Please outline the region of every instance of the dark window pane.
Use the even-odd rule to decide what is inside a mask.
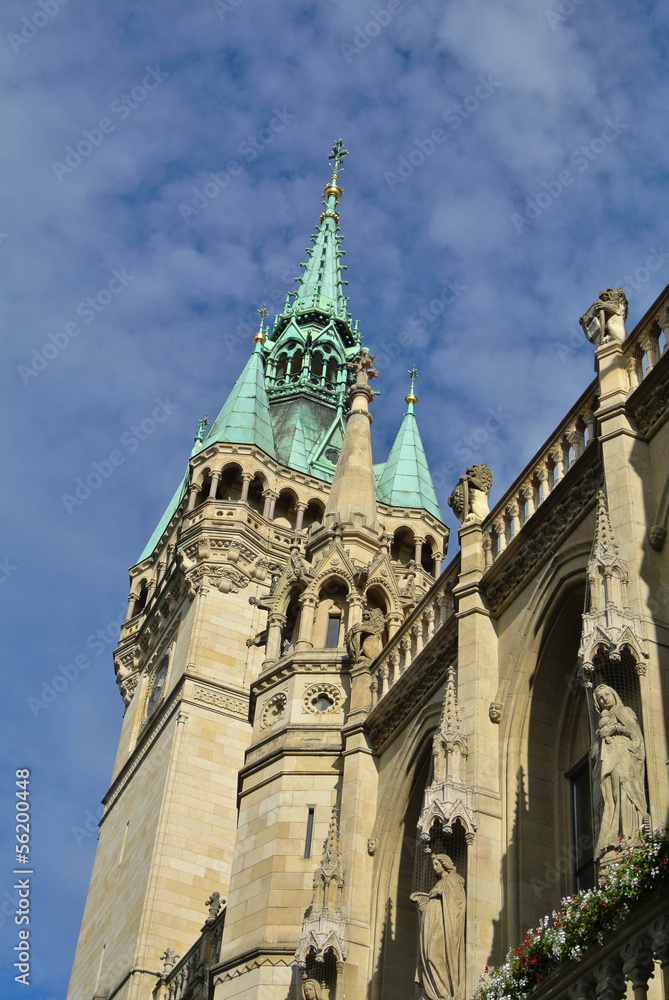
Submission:
[[[339,643],[340,621],[340,616],[329,616],[327,630],[325,646],[328,648],[336,648]]]

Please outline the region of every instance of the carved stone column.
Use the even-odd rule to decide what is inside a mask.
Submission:
[[[506,534],[506,525],[503,518],[498,518],[493,523],[493,528],[496,534],[498,541],[498,552],[500,553],[504,551],[507,543]]]
[[[250,484],[254,478],[254,475],[250,473],[242,473],[242,488],[240,500],[245,503],[248,499],[248,496]]]
[[[433,553],[433,571],[435,579],[439,577],[441,573],[442,564],[443,560],[443,553],[438,551],[438,552]]]
[[[542,503],[547,498],[550,493],[550,481],[548,471],[545,467],[537,470],[536,475],[540,491],[539,503]],[[541,492],[542,483],[544,487],[543,492]]]
[[[307,505],[302,502],[296,502],[295,507],[297,514],[295,528],[296,534],[302,530],[304,514],[306,509]]]
[[[398,612],[391,612],[387,617],[387,622],[389,641],[396,634],[401,626],[404,617]]]
[[[517,502],[512,502],[506,506],[506,512],[510,519],[510,534],[512,538],[516,536],[520,528],[519,515],[519,508]]]
[[[622,959],[618,956],[610,956],[598,965],[595,970],[596,982],[596,992],[597,1000],[624,1000],[627,991],[625,977],[622,970]]]
[[[549,452],[549,456],[554,465],[554,471],[553,486],[557,485],[564,477],[564,454],[561,446],[558,446]]]
[[[304,650],[313,648],[313,635],[314,613],[316,602],[316,596],[312,594],[302,594],[299,600],[300,609],[299,630],[297,641],[293,644],[296,650]]]
[[[531,517],[535,511],[535,492],[534,488],[531,484],[521,489],[521,498],[527,505],[527,518]]]
[[[128,597],[128,607],[125,619],[123,620],[127,621],[133,617],[135,613],[135,607],[137,603],[138,599],[138,595],[131,592]]]
[[[222,470],[214,470],[211,475],[211,481],[208,499],[215,499],[222,474]]]
[[[281,636],[287,620],[285,615],[273,612],[270,612],[268,619],[268,630],[266,648],[266,660],[271,661],[275,661],[281,657]]]
[[[623,946],[623,957],[624,961],[623,970],[624,975],[631,983],[634,994],[634,1000],[647,1000],[648,990],[648,982],[652,975],[654,970],[653,952],[648,942],[638,937],[628,942]]]
[[[199,491],[196,485],[192,484],[189,491],[187,510],[188,513],[194,509],[197,497]]]
[[[669,1000],[669,915],[664,914],[654,921],[651,927],[651,934],[653,950],[655,958],[659,963],[662,971],[662,984],[664,1000]]]
[[[422,546],[425,538],[418,537],[414,537],[414,559],[418,567],[421,565],[422,553]]]

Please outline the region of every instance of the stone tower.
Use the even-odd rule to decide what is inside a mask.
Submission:
[[[416,422],[413,372],[407,411],[387,463],[373,466],[370,429],[374,357],[363,348],[345,296],[338,208],[343,191],[338,183],[345,151],[339,139],[330,157],[333,172],[297,291],[291,293],[269,329],[263,309],[253,352],[208,434],[202,419],[183,479],[130,575],[129,608],[114,658],[118,686],[126,706],[119,748],[101,822],[99,843],[69,990],[71,1000],[110,997],[120,1000],[150,997],[201,934],[208,956],[220,955],[215,997],[286,996],[297,975],[307,976],[316,961],[335,983],[345,963],[352,996],[363,995],[369,947],[370,854],[376,767],[363,724],[372,704],[368,667],[438,577],[447,540]]]

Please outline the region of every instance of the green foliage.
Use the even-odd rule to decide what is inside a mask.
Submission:
[[[508,952],[505,963],[497,968],[486,968],[473,1000],[525,1000],[534,988],[542,984],[561,963],[581,959],[589,948],[601,943],[653,892],[666,891],[669,886],[669,838],[666,830],[657,829],[651,833],[642,833],[643,845],[630,846],[622,841],[615,861],[608,865],[597,887],[563,899],[560,909],[527,933],[523,943]]]

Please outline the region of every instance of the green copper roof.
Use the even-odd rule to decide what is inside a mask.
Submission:
[[[271,458],[276,458],[275,446],[267,394],[265,387],[265,373],[260,343],[254,351],[229,395],[209,434],[202,443],[198,451],[218,442],[225,442],[239,444],[253,444],[264,450]]]
[[[413,409],[414,404],[410,403],[393,446],[376,485],[377,498],[381,502],[394,506],[401,506],[424,509],[442,522],[440,510]]]
[[[186,492],[189,479],[189,471],[187,470],[186,474],[179,485],[168,506],[137,561],[138,564],[151,555],[163,534]]]

